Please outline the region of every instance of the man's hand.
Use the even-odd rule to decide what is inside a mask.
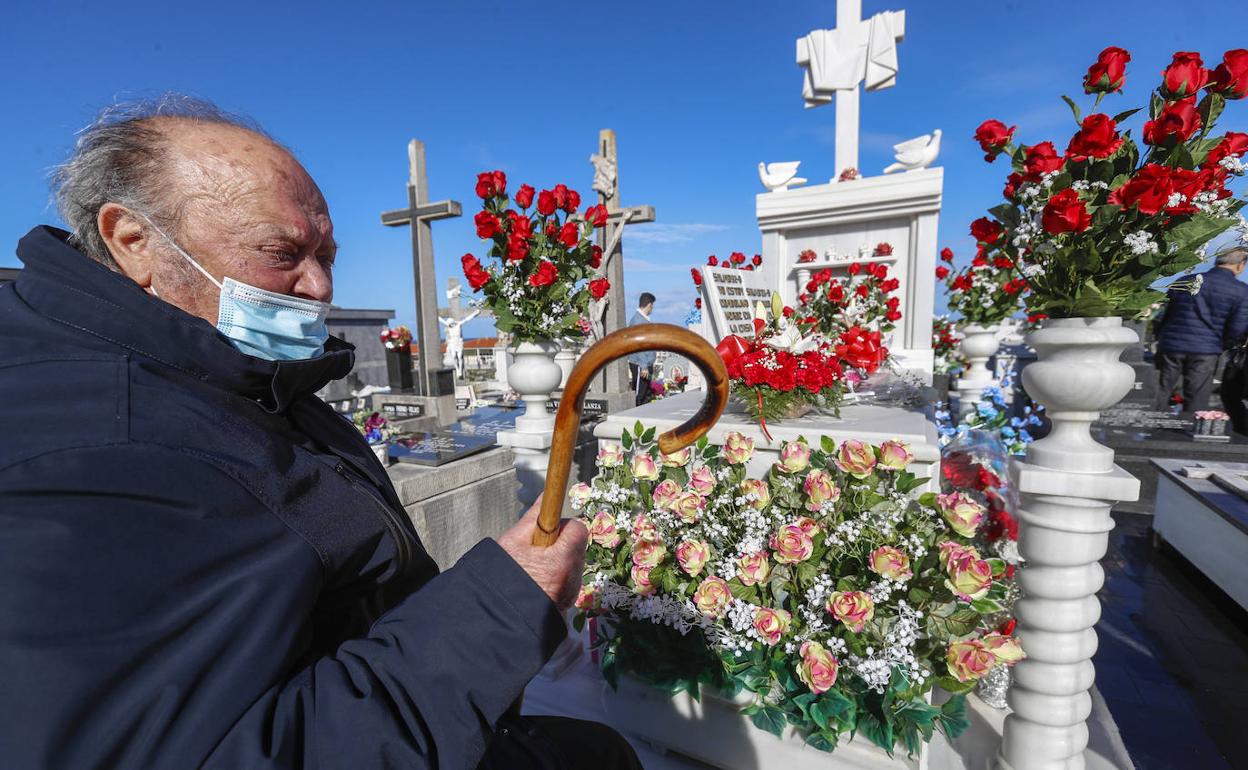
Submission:
[[[532,537],[537,528],[538,513],[541,506],[541,495],[536,502],[516,524],[498,538],[497,542],[529,575],[556,605],[561,612],[566,612],[574,602],[581,584],[589,532],[581,521],[565,519],[561,522],[557,541],[548,547],[532,545]]]

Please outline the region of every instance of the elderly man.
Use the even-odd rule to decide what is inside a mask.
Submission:
[[[327,206],[315,183],[289,152],[258,131],[200,102],[168,98],[151,105],[112,111],[85,132],[54,180],[60,208],[73,233],[37,226],[18,245],[24,273],[0,292],[0,593],[0,765],[16,768],[559,768],[640,766],[616,734],[595,724],[510,716],[507,710],[566,634],[563,615],[577,592],[587,534],[581,523],[567,522],[549,550],[531,546],[535,509],[496,541],[483,541],[442,575],[422,547],[385,473],[354,428],[313,395],[352,368],[352,348],[324,332],[337,246]]]

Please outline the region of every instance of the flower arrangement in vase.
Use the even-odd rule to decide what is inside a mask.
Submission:
[[[932,344],[934,355],[934,373],[948,375],[962,368],[965,365],[958,352],[958,340],[953,322],[945,315],[933,317]]]
[[[376,411],[360,410],[353,414],[353,423],[377,455],[379,460],[384,464],[387,462],[386,445],[396,432],[383,415]]]
[[[518,343],[582,339],[586,333],[584,320],[590,300],[604,298],[611,285],[597,274],[603,254],[591,237],[595,229],[605,226],[608,216],[605,206],[591,205],[579,214],[580,194],[562,184],[539,192],[525,183],[509,198],[506,188],[507,180],[502,170],[479,174],[475,192],[482,201],[482,210],[474,216],[477,236],[489,242],[488,255],[495,262],[487,267],[471,252],[461,258],[464,273],[472,289],[484,295],[483,305],[493,311],[496,328]]]
[[[412,335],[410,329],[404,325],[393,328],[389,328],[380,333],[380,339],[386,350],[400,352],[410,352],[410,347],[412,339]]]
[[[830,339],[836,339],[853,327],[873,330],[883,334],[891,332],[902,316],[899,308],[901,299],[892,295],[901,285],[897,279],[888,277],[888,266],[883,263],[866,263],[852,262],[847,267],[845,280],[835,277],[831,268],[826,268],[812,275],[798,298],[798,305],[801,312],[815,320],[815,325],[819,332]],[[886,247],[891,255],[891,246],[880,244],[875,250]]]
[[[939,728],[953,736],[966,727],[961,696],[997,663],[1018,661],[1022,654],[1015,639],[991,631],[982,619],[1001,610],[1005,561],[983,557],[971,542],[985,520],[986,508],[963,494],[918,493],[925,481],[904,470],[913,458],[906,444],[890,440],[875,446],[859,441],[786,442],[765,478],[748,478],[745,466],[755,450],[751,438],[731,432],[722,448],[704,440],[673,455],[661,455],[654,443],[654,429],[639,425],[599,451],[595,479],[572,487],[570,498],[591,531],[586,573],[576,607],[599,620],[596,643],[604,676],[614,686],[625,673],[667,691],[735,697],[756,726],[779,735],[790,725],[813,747],[831,752],[846,733],[861,734],[890,753],[899,747],[912,753]],[[936,684],[956,695],[943,706],[932,706],[926,696]]]
[[[412,335],[410,329],[404,325],[393,328],[388,328],[380,333],[380,339],[386,351],[388,382],[392,389],[400,391],[410,390],[413,386],[412,360],[411,349]]]
[[[959,315],[964,326],[994,327],[1014,314],[1020,307],[1020,299],[1027,285],[1013,269],[1013,262],[1004,257],[989,258],[982,246],[965,269],[954,272],[942,265],[937,267],[937,278],[943,277],[950,311]],[[945,247],[941,254],[942,261],[953,262],[953,251]],[[975,229],[986,219],[971,226]]]

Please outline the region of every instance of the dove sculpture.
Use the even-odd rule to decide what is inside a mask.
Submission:
[[[896,162],[884,169],[885,174],[901,171],[909,171],[929,167],[936,159],[940,151],[941,129],[935,129],[933,133],[905,141],[894,146],[895,158]]]
[[[803,184],[808,180],[795,176],[801,161],[777,162],[768,164],[758,163],[758,170],[760,181],[769,191],[786,190],[791,186],[797,186]]]

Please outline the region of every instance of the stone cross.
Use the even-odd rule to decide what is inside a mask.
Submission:
[[[610,129],[600,130],[598,152],[589,158],[595,169],[593,188],[599,193],[599,203],[606,206],[609,212],[607,224],[599,232],[599,245],[603,251],[603,260],[597,275],[606,277],[610,284],[609,292],[603,300],[590,302],[589,314],[594,340],[626,326],[628,322],[628,309],[624,289],[622,237],[625,225],[656,221],[654,206],[625,207],[620,206],[618,159],[615,132]],[[590,392],[603,394],[632,392],[625,360],[618,360],[610,363],[596,375],[590,385]]]
[[[451,200],[429,202],[425,148],[421,141],[413,139],[408,146],[410,177],[407,187],[408,208],[382,213],[380,222],[387,226],[410,226],[415,294],[416,341],[419,345],[420,363],[415,380],[417,395],[432,397],[453,396],[453,378],[440,375],[445,371],[442,360],[438,318],[439,314],[431,224],[435,220],[462,216],[461,203]]]
[[[861,19],[861,0],[836,0],[836,29],[816,30],[797,40],[797,64],[805,69],[803,91],[807,107],[815,107],[835,100],[835,178],[848,168],[858,169],[860,84],[868,90],[877,90],[894,86],[897,72],[896,43],[904,39],[905,11],[886,11],[867,19]]]

